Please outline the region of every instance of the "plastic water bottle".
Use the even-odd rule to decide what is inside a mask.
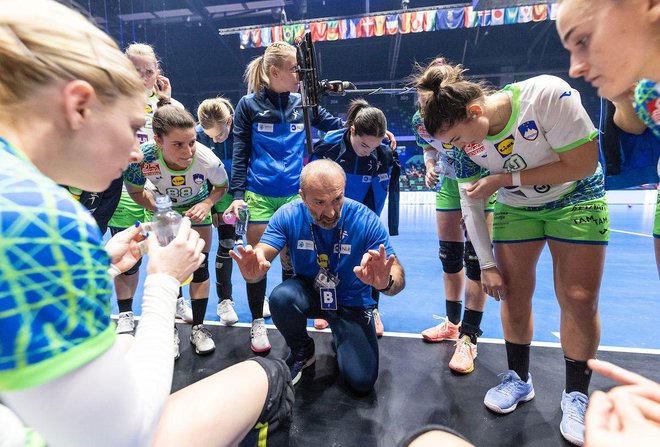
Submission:
[[[246,234],[249,220],[249,211],[247,205],[242,205],[238,210],[238,214],[235,226],[235,231],[237,236],[239,236],[242,240]]]
[[[230,225],[235,225],[237,220],[236,214],[231,211],[226,211],[223,215],[223,220],[225,224]]]
[[[443,166],[441,162],[437,162],[435,166],[434,167],[434,171],[435,173],[438,177],[438,181],[436,184],[436,189],[440,189],[442,185],[445,174],[445,171]]]
[[[169,196],[165,195],[163,196],[155,196],[157,212],[154,214],[151,227],[156,236],[158,241],[161,246],[166,246],[176,237],[182,219],[182,215],[172,209],[172,202]]]

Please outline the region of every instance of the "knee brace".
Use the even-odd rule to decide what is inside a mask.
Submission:
[[[142,262],[142,258],[138,260],[135,265],[125,272],[124,271],[123,275],[128,276],[134,275],[134,274],[138,273],[140,267]]]
[[[464,259],[466,270],[466,274],[469,279],[475,281],[480,281],[480,273],[481,271],[478,257],[471,242],[467,241],[465,244],[465,250]]]
[[[197,283],[204,282],[209,278],[208,259],[208,253],[203,252],[204,260],[198,269],[193,273],[193,277],[192,282]]]
[[[445,273],[452,274],[460,272],[463,268],[463,261],[465,246],[464,242],[456,242],[440,241],[439,256]]]

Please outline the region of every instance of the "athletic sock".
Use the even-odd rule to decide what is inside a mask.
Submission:
[[[119,313],[130,312],[132,312],[133,297],[128,299],[121,300],[117,300],[119,311]]]
[[[192,326],[203,324],[204,319],[208,302],[208,298],[203,298],[201,299],[191,299],[191,303],[193,315],[193,319]]]
[[[233,267],[232,259],[230,258],[228,254],[217,254],[215,267],[216,269],[216,291],[220,301],[227,299],[232,299],[232,286],[231,279]]]
[[[265,276],[262,280],[256,283],[247,283],[246,285],[248,302],[252,318],[252,320],[263,318],[263,309],[267,283]]]
[[[516,344],[505,340],[506,352],[507,352],[508,368],[516,372],[522,381],[527,382],[528,378],[529,370],[530,346],[529,344]]]
[[[566,380],[566,394],[574,391],[578,391],[588,396],[588,390],[592,373],[592,370],[587,365],[587,361],[580,361],[571,359],[565,356]]]
[[[476,344],[478,337],[482,335],[482,331],[480,329],[480,324],[483,316],[483,312],[471,310],[466,307],[464,313],[460,331],[460,335],[469,335],[471,343]]]
[[[462,309],[462,301],[452,301],[446,300],[446,309],[447,317],[451,323],[457,325],[460,321]]]

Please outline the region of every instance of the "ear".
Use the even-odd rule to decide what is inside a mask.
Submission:
[[[157,146],[161,148],[163,147],[163,141],[158,135],[154,134],[154,140]]]
[[[474,102],[470,104],[469,104],[467,108],[468,112],[468,118],[471,119],[479,118],[479,117],[483,116],[484,112],[483,107],[478,103]]]
[[[269,70],[268,77],[271,78],[277,78],[279,75],[279,68],[274,65],[272,65]]]
[[[302,189],[299,189],[299,195],[300,195],[303,202],[304,203],[306,204],[305,195]]]
[[[233,116],[231,115],[230,114],[227,120],[227,124],[230,128],[232,126],[233,122]]]
[[[355,128],[352,124],[349,129],[350,129],[350,135],[351,137],[355,137]]]
[[[91,113],[91,107],[96,99],[95,90],[88,82],[80,80],[75,80],[67,83],[62,90],[62,96],[64,111],[64,116],[70,128],[75,131],[81,128]]]
[[[656,23],[660,22],[660,0],[650,0],[649,10],[650,14],[651,22]]]

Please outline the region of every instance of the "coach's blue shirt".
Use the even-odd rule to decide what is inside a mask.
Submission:
[[[313,224],[312,217],[300,198],[282,207],[273,215],[260,241],[281,251],[286,244],[290,253],[294,271],[298,275],[314,279],[318,273],[320,264],[326,267],[334,274],[338,274],[340,282],[337,289],[338,303],[343,306],[365,307],[376,303],[371,297],[371,287],[360,281],[354,273],[353,268],[359,265],[364,254],[370,249],[377,250],[380,244],[384,245],[388,256],[395,253],[390,244],[387,231],[377,215],[360,203],[347,198],[344,202],[340,220],[334,229],[326,230]],[[313,225],[314,236],[319,252],[320,263],[318,263],[310,226]],[[341,256],[338,257],[340,233],[342,231],[341,244]],[[331,246],[333,254],[329,255]]]

